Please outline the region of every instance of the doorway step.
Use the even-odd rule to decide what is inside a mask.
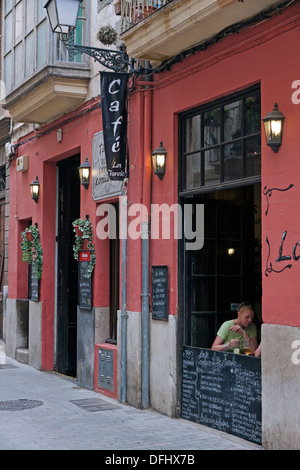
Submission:
[[[29,349],[27,348],[18,348],[16,351],[16,360],[21,363],[29,365]]]

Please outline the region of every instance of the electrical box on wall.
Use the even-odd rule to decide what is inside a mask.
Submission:
[[[28,155],[24,155],[26,156],[22,156],[18,157],[16,161],[17,169],[18,172],[24,172],[28,170]]]

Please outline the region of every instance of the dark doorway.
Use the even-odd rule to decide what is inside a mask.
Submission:
[[[119,309],[119,277],[120,273],[119,264],[120,249],[119,247],[120,243],[119,236],[119,207],[118,203],[114,205],[116,217],[116,238],[111,238],[110,241],[110,338],[106,341],[116,344],[117,342],[117,313]]]
[[[236,317],[236,310],[239,303],[245,300],[251,301],[254,305],[258,314],[261,308],[261,267],[260,234],[261,230],[259,217],[260,211],[260,184],[221,191],[217,191],[189,198],[188,204],[204,204],[205,217],[204,222],[204,245],[201,250],[185,251],[184,275],[185,283],[185,320],[185,344],[198,347],[210,348],[220,325],[225,321]]]
[[[261,185],[261,109],[260,88],[255,86],[188,111],[180,116],[179,125],[179,194],[181,205],[190,204],[195,208],[197,204],[204,204],[204,247],[197,251],[187,251],[184,241],[181,245],[179,266],[181,295],[180,300],[185,315],[180,328],[183,343],[190,346],[210,348],[221,323],[236,316],[237,305],[246,299],[252,302],[258,315],[261,316],[261,223],[260,219]]]
[[[74,377],[76,376],[77,317],[78,293],[78,264],[73,255],[74,236],[72,222],[80,216],[80,185],[78,169],[80,162],[80,154],[61,161],[57,164],[58,170],[58,229],[57,241],[58,245],[57,254],[57,341],[56,370],[60,373]]]

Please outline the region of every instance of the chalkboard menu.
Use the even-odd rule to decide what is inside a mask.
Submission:
[[[152,318],[156,320],[168,320],[168,266],[152,266]]]
[[[232,434],[261,445],[261,362],[260,358],[230,353],[226,353],[204,349],[189,347],[183,347],[182,386],[182,399],[181,414],[182,418]]]
[[[79,260],[78,267],[79,265],[78,276],[79,285],[78,294],[78,301],[79,307],[86,309],[92,309],[92,277],[86,277],[86,275],[89,263],[89,259],[90,253],[87,251],[81,251],[79,254]]]
[[[33,301],[39,301],[39,281],[37,277],[37,271],[34,262],[32,262],[29,266],[29,272],[28,270],[29,275],[28,290],[28,298]]]

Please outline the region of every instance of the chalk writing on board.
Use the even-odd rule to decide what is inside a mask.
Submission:
[[[152,266],[152,318],[158,320],[168,320],[168,266]]]
[[[35,301],[39,301],[39,281],[37,275],[37,270],[36,266],[34,262],[32,262],[30,266],[29,273],[29,296],[30,300]]]
[[[78,294],[79,300],[78,299],[79,307],[87,309],[91,309],[92,307],[92,283],[91,278],[87,278],[85,274],[86,274],[88,268],[89,262],[90,261],[79,261],[78,284],[79,290]]]
[[[181,417],[219,430],[230,433],[261,445],[261,365],[260,358],[256,358],[185,346],[183,351],[182,384],[182,400]]]

